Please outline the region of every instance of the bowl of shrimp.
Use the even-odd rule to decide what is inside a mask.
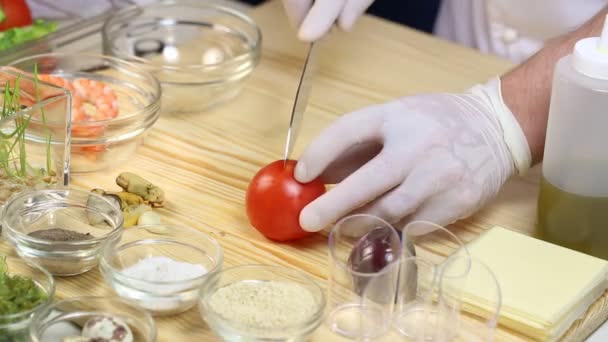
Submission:
[[[71,129],[71,161],[70,172],[77,173],[98,171],[128,161],[142,143],[147,131],[158,120],[160,113],[161,88],[157,79],[144,69],[132,63],[112,57],[86,53],[46,53],[27,57],[13,61],[9,66],[29,75],[35,75],[41,83],[51,84],[68,90],[71,95]]]

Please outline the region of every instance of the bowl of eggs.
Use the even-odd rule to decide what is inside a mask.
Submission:
[[[203,111],[217,104],[234,98],[239,92],[245,79],[249,76],[259,62],[261,51],[262,36],[258,26],[249,16],[235,9],[204,1],[188,0],[164,0],[145,6],[124,8],[106,21],[102,30],[104,53],[138,64],[154,75],[162,84],[162,112],[171,113],[198,112]]]

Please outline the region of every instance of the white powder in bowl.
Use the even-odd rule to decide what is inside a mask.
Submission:
[[[187,280],[197,278],[208,272],[203,265],[177,261],[171,258],[162,256],[151,256],[142,259],[133,265],[122,270],[122,274],[141,281],[158,282],[175,282],[184,281],[184,283],[155,284],[151,283],[144,286],[140,283],[126,281],[122,284],[115,284],[115,289],[119,295],[136,300],[144,308],[156,313],[170,314],[184,311],[195,305],[198,295],[198,284]]]
[[[275,281],[240,281],[218,289],[209,299],[209,305],[212,310],[224,319],[258,329],[262,328],[273,329],[278,329],[302,323],[310,319],[317,309],[317,303],[311,292],[303,286],[293,282]]]
[[[133,278],[146,281],[156,282],[161,281],[165,282],[186,280],[199,277],[206,273],[205,267],[199,264],[195,264],[177,261],[171,258],[163,256],[150,256],[143,259],[131,266],[122,270],[121,273]]]

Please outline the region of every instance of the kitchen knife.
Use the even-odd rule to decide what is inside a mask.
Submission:
[[[288,129],[284,153],[284,159],[286,162],[289,158],[298,135],[304,112],[307,106],[312,84],[312,79],[316,65],[316,45],[314,41],[310,45],[304,65],[297,91]]]

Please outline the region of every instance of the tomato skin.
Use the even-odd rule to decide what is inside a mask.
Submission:
[[[0,0],[0,7],[4,12],[6,16],[6,19],[0,23],[0,32],[11,28],[31,25],[33,22],[31,13],[29,7],[26,2],[26,0]]]
[[[298,183],[294,178],[295,160],[288,160],[286,164],[283,160],[278,160],[261,169],[253,178],[249,185],[246,195],[246,208],[249,221],[261,234],[272,240],[284,242],[302,238],[312,233],[303,230],[299,223],[299,214],[306,205],[326,192],[325,185],[318,179],[306,184]]]

